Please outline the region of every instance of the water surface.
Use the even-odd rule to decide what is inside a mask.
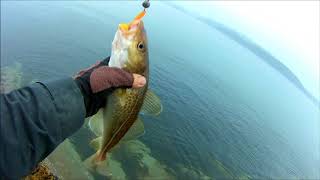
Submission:
[[[319,178],[319,107],[278,70],[266,63],[264,59],[234,38],[202,21],[180,10],[159,2],[154,2],[145,19],[145,24],[148,34],[150,54],[150,87],[161,97],[164,108],[163,113],[158,117],[143,116],[146,132],[137,142],[136,147],[156,160],[162,166],[154,165],[157,169],[153,177],[163,178],[164,174],[172,179],[219,178],[310,178],[314,179]],[[6,66],[18,62],[22,64],[24,85],[33,80],[46,80],[71,75],[84,68],[109,55],[113,37],[119,23],[130,21],[140,10],[140,3],[106,2],[59,2],[7,2],[1,2],[1,65]],[[93,135],[85,126],[70,139],[83,161],[94,152],[88,145]],[[151,174],[136,168],[134,158],[129,157],[118,161],[130,180]],[[119,157],[127,157],[121,151]],[[96,175],[96,179],[102,178]]]

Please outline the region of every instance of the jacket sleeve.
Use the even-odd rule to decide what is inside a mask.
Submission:
[[[84,101],[80,90],[72,78],[67,78],[46,83],[39,82],[34,84],[11,92],[7,94],[1,94],[1,98],[0,143],[0,179],[4,178],[15,179],[26,175],[30,173],[36,165],[52,152],[63,140],[78,130],[83,124],[85,116],[85,112]]]

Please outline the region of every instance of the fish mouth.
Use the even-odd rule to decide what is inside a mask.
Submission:
[[[143,25],[142,18],[145,16],[146,12],[147,11],[143,11],[141,12],[136,16],[132,22],[128,23],[123,23],[119,24],[119,28],[122,32],[122,33],[126,34],[130,34],[136,32],[138,30],[139,30],[143,29]]]

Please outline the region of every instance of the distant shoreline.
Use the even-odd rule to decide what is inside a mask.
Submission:
[[[281,74],[292,83],[300,90],[301,90],[304,95],[314,104],[320,108],[320,100],[319,100],[310,93],[303,85],[296,75],[286,66],[282,63],[270,53],[269,52],[252,41],[244,35],[239,33],[228,27],[211,19],[204,17],[202,17],[191,12],[190,12],[183,8],[178,6],[171,3],[166,2],[165,4],[182,12],[193,17],[198,20],[212,27],[230,38],[249,50],[253,53],[259,57],[266,63]]]

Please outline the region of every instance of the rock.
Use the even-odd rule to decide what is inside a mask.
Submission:
[[[21,87],[22,77],[22,72],[21,67],[23,66],[19,63],[15,63],[15,64],[10,66],[4,67],[2,67],[0,72],[1,72],[0,91],[0,93],[7,93],[15,89],[17,89]]]
[[[111,180],[123,180],[127,179],[126,174],[122,168],[121,165],[121,163],[117,161],[113,160],[112,161],[110,167],[112,174]]]
[[[223,163],[214,158],[210,158],[212,159],[209,159],[210,167],[212,167],[212,172],[214,175],[214,177],[219,178],[231,179],[235,179],[235,178],[237,179],[235,175],[233,174],[231,170],[230,170],[222,164]]]
[[[72,144],[67,138],[66,140],[57,147],[46,159],[50,162],[51,166],[50,170],[54,170],[59,179],[77,179],[81,180],[84,179],[88,180],[92,180],[94,179],[90,172],[89,173],[83,164],[81,159],[79,155],[75,150]]]
[[[132,140],[127,142],[120,145],[119,149],[113,153],[115,158],[122,163],[122,165],[129,177],[136,179],[176,179],[171,174],[166,171],[167,167],[159,162],[159,161],[152,156],[151,151],[145,144],[138,140]]]
[[[200,170],[193,167],[185,167],[185,166],[181,164],[177,164],[177,174],[179,174],[180,178],[185,179],[195,179],[208,180],[212,179],[212,178],[206,175]]]
[[[112,174],[111,175],[108,179],[113,180],[123,180],[127,179],[126,174],[122,168],[121,162],[118,161],[114,159],[111,153],[109,153],[107,158],[108,158],[106,163],[108,163],[108,168],[105,170],[108,171]]]

